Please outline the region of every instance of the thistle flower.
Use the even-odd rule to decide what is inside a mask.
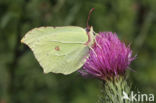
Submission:
[[[96,41],[93,46],[92,49],[91,51],[90,49],[90,55],[89,57],[84,65],[83,69],[81,70],[80,71],[81,74],[84,75],[88,74],[99,78],[104,80],[106,79],[120,75],[124,75],[125,73],[125,71],[131,62],[132,61],[136,58],[134,57],[132,57],[132,50],[131,50],[129,45],[127,46],[126,47],[125,43],[121,42],[117,36],[117,34],[116,33],[108,32],[100,32],[96,37]]]

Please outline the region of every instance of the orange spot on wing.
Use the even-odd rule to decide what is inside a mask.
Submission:
[[[60,47],[58,46],[56,46],[55,49],[56,51],[60,51]]]

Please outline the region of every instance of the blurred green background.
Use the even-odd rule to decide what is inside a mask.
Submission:
[[[0,0],[0,103],[95,103],[100,95],[100,83],[98,80],[91,78],[85,78],[81,77],[79,73],[73,73],[72,75],[66,76],[58,74],[48,73],[50,74],[43,74],[42,69],[34,57],[32,53],[28,47],[20,43],[20,39],[23,37],[26,32],[35,27],[44,26],[60,26],[71,25],[80,26],[84,28],[86,27],[86,24],[88,13],[91,8],[95,8],[95,10],[91,16],[90,24],[93,26],[96,32],[109,31],[117,32],[118,35],[122,41],[126,41],[126,44],[130,43],[135,55],[137,53],[137,59],[131,64],[131,68],[135,70],[136,72],[129,71],[130,80],[133,84],[133,88],[137,88],[143,93],[151,93],[156,94],[156,0]]]

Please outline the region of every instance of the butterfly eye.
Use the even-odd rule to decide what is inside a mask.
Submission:
[[[86,27],[88,28],[85,29],[87,33],[90,32],[90,28]]]

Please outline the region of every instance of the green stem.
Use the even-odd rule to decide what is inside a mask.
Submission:
[[[123,77],[116,77],[115,79],[107,80],[103,82],[102,95],[99,100],[98,103],[131,103],[131,101],[127,99],[123,99],[124,94],[122,93],[125,92],[129,97],[130,93],[130,87],[127,82],[125,78]]]

